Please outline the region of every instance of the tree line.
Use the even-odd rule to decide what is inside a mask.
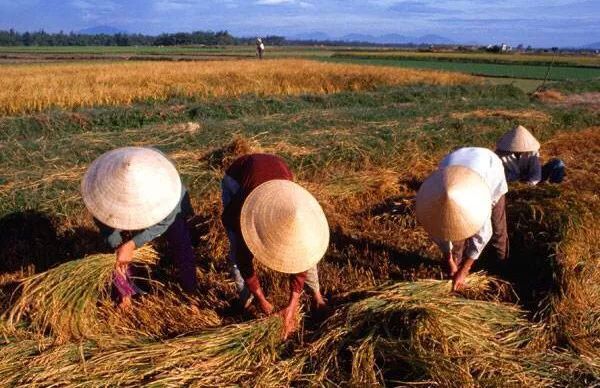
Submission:
[[[154,36],[150,35],[121,33],[111,34],[84,34],[72,32],[68,33],[61,32],[57,33],[48,33],[42,30],[34,32],[19,32],[12,30],[0,30],[0,46],[163,46],[186,45],[250,45],[255,43],[255,38],[241,37],[235,37],[227,31],[196,31],[188,33],[183,32],[173,33],[165,33]],[[262,39],[270,45],[280,45],[285,42],[285,38],[280,36],[268,36]]]

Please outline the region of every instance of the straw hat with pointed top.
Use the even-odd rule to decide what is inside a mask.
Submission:
[[[497,143],[497,149],[501,151],[518,152],[534,152],[540,150],[540,144],[534,136],[523,126],[519,125],[503,135]]]
[[[131,147],[126,147],[110,151],[102,155],[93,162],[88,169],[83,179],[81,187],[84,203],[93,216],[105,225],[118,229],[127,230],[140,230],[151,226],[161,221],[173,211],[179,202],[181,196],[182,184],[178,173],[173,163],[159,151],[151,148]]]
[[[490,218],[492,205],[490,189],[480,175],[467,167],[459,166],[451,166],[434,172],[421,186],[416,196],[416,214],[419,222],[431,236],[446,241],[458,241],[470,237],[480,230],[486,220]]]
[[[271,180],[255,188],[246,199],[242,208],[240,220],[242,235],[249,249],[259,262],[269,268],[280,272],[293,274],[303,272],[309,269],[319,262],[326,252],[329,241],[329,229],[326,217],[321,207],[315,198],[306,190],[296,183],[286,180]]]

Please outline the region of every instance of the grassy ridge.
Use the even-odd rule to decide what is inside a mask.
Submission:
[[[600,78],[586,81],[571,81],[550,83],[545,86],[545,89],[557,90],[558,91],[567,94],[579,93],[596,92],[600,91]]]
[[[375,59],[414,60],[423,60],[427,61],[434,60],[452,62],[463,62],[497,64],[516,64],[527,65],[546,66],[552,63],[556,66],[585,67],[600,67],[600,60],[597,56],[591,55],[555,55],[551,53],[545,54],[537,54],[505,53],[501,54],[493,53],[432,52],[397,51],[391,50],[367,51],[350,50],[337,52],[331,57],[348,58]]]
[[[454,60],[450,61],[434,59],[406,59],[402,57],[394,58],[379,58],[379,56],[375,56],[363,58],[359,56],[352,55],[348,56],[334,56],[325,60],[337,63],[361,63],[367,65],[396,66],[403,68],[407,68],[450,71],[485,76],[530,79],[545,79],[548,66],[523,64],[495,63],[480,63],[469,60]],[[600,77],[600,67],[571,67],[567,65],[557,66],[552,68],[548,76],[548,80],[579,80],[594,79]]]
[[[47,55],[113,55],[117,54],[130,55],[184,56],[214,56],[255,57],[255,45],[248,46],[168,46],[164,47],[146,46],[33,46],[21,46],[17,47],[11,46],[0,46],[0,56],[14,54]],[[326,56],[333,54],[335,48],[329,48],[294,46],[268,46],[267,51],[269,56],[285,57]]]
[[[437,60],[467,62],[542,65],[546,65],[553,61],[553,54],[508,54],[449,52],[424,52],[384,48],[378,49],[368,48],[342,47],[286,46],[267,46],[267,55],[281,57],[303,57],[307,56],[330,57],[345,57],[379,59]],[[209,46],[133,47],[92,46],[64,47],[33,46],[29,47],[0,47],[0,57],[11,54],[66,55],[96,55],[100,56],[113,54],[136,55],[176,56],[224,56],[255,57],[255,47],[251,46],[223,46],[219,47]],[[562,54],[555,58],[555,65],[600,67],[600,59],[596,56],[590,56]]]

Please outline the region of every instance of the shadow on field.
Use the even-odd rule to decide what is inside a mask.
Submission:
[[[415,177],[410,177],[408,178],[400,179],[399,182],[400,185],[404,185],[408,188],[412,190],[416,193],[419,189],[423,181],[422,179],[418,179]]]
[[[350,235],[338,230],[331,231],[331,248],[328,262],[348,260],[354,266],[369,269],[377,279],[385,279],[403,281],[424,278],[439,278],[442,274],[441,262],[422,256],[418,251],[400,250],[393,246],[386,243]]]
[[[568,215],[558,205],[559,191],[554,187],[546,185],[535,187],[527,187],[509,191],[507,198],[507,219],[509,227],[510,249],[510,255],[507,263],[499,268],[493,267],[491,273],[496,272],[505,279],[511,282],[520,300],[520,304],[529,311],[538,312],[542,306],[542,302],[559,286],[556,282],[555,275],[555,257],[557,246],[562,237],[562,228],[567,222]]]
[[[12,213],[0,219],[0,273],[6,273],[18,271],[28,268],[32,268],[36,272],[44,271],[58,264],[74,259],[79,258],[91,253],[101,252],[105,249],[97,231],[83,227],[79,227],[62,234],[58,233],[55,225],[57,221],[48,215],[37,211],[26,211]]]

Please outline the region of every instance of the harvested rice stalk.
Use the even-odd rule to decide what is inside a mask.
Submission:
[[[580,354],[596,360],[600,363],[600,230],[597,226],[600,212],[596,211],[594,217],[584,217],[581,226],[569,228],[559,247],[557,256],[556,277],[560,285],[560,292],[556,292],[550,299],[548,323],[556,340],[562,345],[571,349]]]
[[[529,364],[529,367],[535,370],[538,375],[544,378],[549,382],[548,386],[559,387],[596,387],[600,386],[600,360],[588,358],[563,351],[552,351],[525,357],[524,362]]]
[[[119,335],[123,334],[135,337],[166,338],[198,331],[203,328],[215,327],[221,325],[221,319],[214,310],[195,307],[203,304],[199,301],[176,293],[166,288],[161,288],[133,302],[133,308],[125,311],[114,307],[114,303],[107,299],[100,308],[100,315],[105,326]]]
[[[416,282],[404,282],[380,287],[367,292],[362,300],[346,303],[322,327],[317,338],[305,351],[310,360],[309,370],[313,371],[317,382],[333,381],[355,385],[384,383],[401,384],[424,382],[446,386],[454,386],[543,384],[548,382],[520,360],[522,349],[531,338],[534,332],[518,307],[502,303],[467,299],[450,294],[450,284],[446,281],[425,280]],[[470,293],[482,295],[490,289],[493,280],[480,274],[469,276]]]
[[[293,380],[299,386],[311,386],[312,376],[308,375],[302,375],[303,368],[304,368],[308,359],[304,356],[299,356],[279,361],[271,364],[257,372],[255,379],[253,381],[255,387],[284,387],[289,386]]]
[[[45,272],[24,279],[19,287],[20,295],[14,304],[4,315],[7,330],[13,330],[25,320],[35,332],[43,334],[48,333],[60,340],[79,338],[91,338],[101,331],[98,312],[98,301],[107,297],[113,271],[115,259],[113,254],[99,254],[88,256],[82,259],[68,262]],[[156,252],[150,248],[145,247],[136,251],[134,261],[137,264],[149,265],[155,263],[157,259]]]
[[[131,343],[119,348],[103,350],[97,348],[89,341],[82,345],[70,344],[55,347],[35,357],[29,358],[25,363],[25,367],[13,369],[12,381],[18,386],[28,386],[32,385],[94,387],[103,386],[137,386],[141,385],[162,386],[216,386],[251,385],[259,371],[270,367],[278,357],[282,326],[280,318],[275,317],[270,319],[206,330],[193,335],[155,342],[141,341]],[[0,362],[0,369],[7,367]]]
[[[0,380],[4,386],[13,386],[25,367],[25,360],[39,353],[41,349],[47,348],[49,341],[30,339],[17,338],[4,340],[0,347]]]

